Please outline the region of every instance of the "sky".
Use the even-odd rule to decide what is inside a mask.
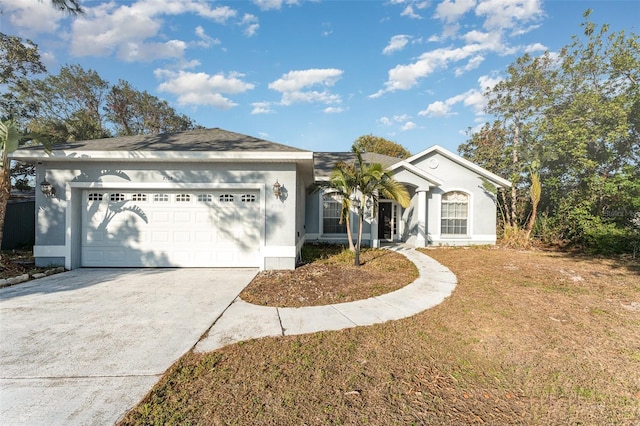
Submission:
[[[348,151],[357,137],[370,134],[397,142],[414,154],[436,144],[455,152],[468,138],[468,129],[476,130],[492,118],[482,111],[486,103],[483,91],[499,82],[508,66],[523,54],[540,55],[546,51],[555,52],[570,43],[572,35],[580,35],[584,10],[593,9],[591,19],[598,24],[609,24],[612,31],[639,32],[640,1],[444,0],[337,1],[275,0],[232,1],[164,0],[112,1],[80,0],[86,14],[75,17],[53,10],[48,0],[0,0],[0,32],[33,40],[39,47],[41,58],[50,73],[57,74],[61,66],[74,63],[95,71],[113,85],[121,79],[168,102],[177,110],[207,128],[217,127],[313,151]]]

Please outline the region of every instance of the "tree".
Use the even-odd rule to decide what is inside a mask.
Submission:
[[[61,11],[66,12],[72,15],[84,14],[84,11],[81,6],[79,0],[51,0],[52,6],[57,10]]]
[[[364,218],[364,211],[363,207],[367,205],[367,201],[371,201],[372,216],[377,216],[380,195],[388,199],[394,200],[401,204],[405,208],[409,206],[410,201],[410,197],[407,190],[404,185],[394,179],[388,171],[386,171],[380,163],[374,163],[368,164],[363,161],[362,154],[355,145],[351,148],[356,155],[357,164],[355,164],[353,177],[354,189],[352,196],[358,201],[354,203],[358,218],[358,236],[355,248],[355,257],[354,264],[360,267],[360,262],[359,258],[361,247]]]
[[[14,88],[11,90],[7,90],[0,99],[0,116],[7,118],[26,117],[33,111],[33,105],[27,98],[25,102],[18,101],[17,94],[24,91],[26,85],[29,77],[46,72],[45,66],[41,63],[38,46],[30,40],[24,40],[19,37],[6,35],[0,32],[0,85]]]
[[[504,79],[487,93],[489,100],[487,111],[497,118],[492,126],[487,125],[459,149],[466,157],[486,167],[497,166],[493,171],[510,177],[514,184],[509,198],[503,194],[502,203],[507,213],[505,229],[525,226],[525,238],[535,226],[526,217],[535,219],[535,213],[541,209],[550,218],[558,237],[578,243],[605,246],[599,243],[629,227],[634,214],[612,214],[612,212],[635,211],[640,207],[640,182],[637,178],[640,161],[640,45],[637,35],[609,31],[608,25],[598,26],[588,20],[582,24],[584,37],[573,36],[571,43],[554,56],[547,53],[535,59],[526,54],[510,66]],[[536,187],[544,181],[544,191],[528,201],[521,196],[530,191],[529,182]],[[588,18],[591,12],[587,10],[583,17]],[[540,207],[534,202],[538,198]]]
[[[11,179],[8,155],[16,150],[18,147],[20,136],[15,124],[11,119],[4,121],[0,121],[0,152],[1,158],[0,181],[0,245],[2,244],[3,232],[7,204],[10,196],[11,186]]]
[[[410,157],[411,153],[401,145],[383,138],[371,135],[362,135],[354,143],[355,149],[360,152],[369,152],[376,153],[398,158],[405,159]]]
[[[325,193],[341,200],[341,210],[340,223],[345,222],[346,227],[349,250],[355,253],[355,246],[353,240],[350,215],[352,204],[352,197],[356,189],[356,172],[355,165],[340,161],[332,171],[329,182],[318,182],[311,187],[311,192],[316,192],[321,189]]]
[[[101,78],[97,72],[92,70],[85,70],[79,65],[69,65],[62,67],[58,75],[50,75],[41,80],[31,80],[20,93],[21,99],[32,99],[37,106],[37,115],[29,121],[28,128],[37,129],[45,133],[55,133],[62,137],[59,141],[96,139],[110,136],[104,114],[105,99],[109,89],[109,83]]]
[[[106,98],[105,115],[113,125],[117,135],[122,136],[145,134],[155,134],[175,132],[193,129],[198,127],[190,118],[182,114],[178,114],[166,101],[161,100],[145,91],[141,92],[135,89],[126,81],[120,80],[117,85],[112,86],[110,91]]]

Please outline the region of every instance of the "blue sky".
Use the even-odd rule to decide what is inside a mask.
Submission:
[[[570,43],[572,34],[581,34],[582,13],[588,8],[594,9],[591,19],[600,24],[608,23],[613,31],[638,32],[640,1],[461,0],[315,1],[296,0],[212,1],[187,0],[82,1],[87,14],[74,18],[52,10],[47,0],[0,0],[0,32],[32,39],[39,45],[43,61],[50,72],[57,73],[61,65],[76,63],[96,71],[112,84],[122,79],[161,98],[205,127],[218,127],[314,151],[347,151],[358,136],[371,134],[399,142],[414,154],[436,143],[455,152],[459,144],[466,141],[466,129],[477,128],[490,119],[483,112],[482,88],[495,84],[510,63],[526,52],[537,55],[547,50],[553,52]]]

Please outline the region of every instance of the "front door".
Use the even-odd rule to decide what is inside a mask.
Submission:
[[[391,202],[380,202],[378,209],[378,239],[390,241],[393,237],[393,219],[392,215],[393,211]]]

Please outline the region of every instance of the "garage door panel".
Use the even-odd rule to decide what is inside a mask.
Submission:
[[[253,267],[259,266],[260,229],[264,224],[259,218],[258,192],[211,191],[206,193],[169,191],[157,194],[134,191],[113,190],[114,195],[105,190],[103,195],[93,191],[83,197],[87,205],[83,213],[82,266],[122,266]],[[256,201],[244,202],[252,199]]]

